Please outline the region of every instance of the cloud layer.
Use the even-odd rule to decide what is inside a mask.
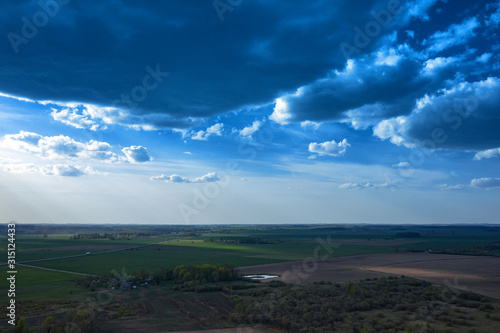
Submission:
[[[166,3],[149,0],[136,4],[121,0],[85,8],[73,1],[60,6],[58,13],[33,36],[24,37],[22,16],[30,18],[42,9],[36,0],[28,0],[21,6],[5,3],[0,28],[1,35],[14,35],[25,39],[21,44],[4,37],[0,55],[9,65],[9,71],[4,71],[0,83],[0,91],[37,100],[47,99],[64,102],[78,101],[84,104],[124,109],[133,117],[147,118],[149,125],[175,127],[192,117],[198,118],[238,109],[244,106],[268,103],[277,98],[280,92],[289,91],[312,80],[331,68],[340,67],[344,60],[338,46],[340,42],[352,40],[353,31],[344,27],[362,26],[371,19],[369,13],[371,8],[381,9],[386,5],[374,0],[365,0],[355,5],[349,2],[316,4],[305,0],[298,3],[252,1],[239,6],[237,11],[226,13],[223,23],[211,2],[199,3],[182,2]],[[57,118],[69,124],[91,128],[95,125],[86,113],[77,114],[70,110],[54,113]],[[329,42],[325,43],[325,31],[329,33]],[[356,15],[339,15],[346,12],[356,13]],[[356,10],[362,5],[367,11]],[[289,68],[295,68],[292,76]]]
[[[51,176],[74,177],[78,177],[86,175],[100,174],[94,170],[90,166],[84,167],[79,165],[65,164],[61,164],[45,165],[39,166],[33,163],[22,163],[21,161],[15,160],[10,159],[0,158],[0,170],[4,172],[19,174],[39,173],[39,174]]]
[[[432,149],[440,148],[470,150],[482,150],[488,148],[500,146],[500,137],[497,132],[500,127],[500,115],[497,111],[500,104],[500,79],[491,77],[480,81],[474,82],[460,81],[453,84],[450,88],[441,90],[434,95],[427,95],[419,101],[410,115],[386,119],[378,123],[374,128],[374,135],[384,140],[389,139],[392,143],[409,147],[426,147]],[[478,159],[495,153],[489,150],[487,153],[479,154]]]
[[[345,183],[340,185],[338,189],[368,189],[387,188],[391,186],[387,183],[378,184],[374,184],[367,182],[365,183]]]
[[[211,172],[213,173],[208,173],[205,175],[193,179],[189,179],[175,174],[168,176],[164,174],[157,176],[151,177],[150,179],[154,181],[163,181],[169,183],[204,183],[215,182],[220,180],[218,176],[217,176],[215,172]]]
[[[1,143],[3,147],[13,149],[18,151],[31,153],[48,160],[67,159],[73,159],[94,160],[112,163],[126,162],[127,160],[131,162],[138,163],[146,162],[151,160],[145,147],[139,146],[135,146],[127,147],[122,149],[127,158],[120,156],[112,151],[112,147],[109,143],[92,140],[87,143],[79,142],[67,136],[62,135],[56,136],[44,136],[31,132],[22,131],[18,134],[5,135]]]

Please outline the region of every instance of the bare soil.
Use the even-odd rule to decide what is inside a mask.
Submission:
[[[275,333],[279,331],[261,328],[247,327],[238,327],[238,328],[216,329],[208,330],[188,331],[184,331],[172,332],[175,333]]]
[[[142,288],[129,293],[113,293],[113,302],[121,302],[126,303],[133,302],[145,306],[146,310],[142,313],[133,317],[126,317],[114,319],[109,319],[102,317],[103,321],[100,327],[103,331],[110,332],[171,332],[176,331],[185,333],[190,332],[199,332],[193,329],[199,328],[204,330],[201,332],[226,332],[222,329],[217,330],[209,329],[214,326],[213,319],[223,314],[228,316],[229,312],[220,305],[197,296],[186,299],[174,299],[165,289],[154,287],[150,288]],[[243,333],[269,333],[274,331],[246,331],[241,328],[237,331],[226,331],[228,332]],[[201,304],[211,310],[197,311],[193,306]],[[174,321],[176,325],[173,328],[171,325]],[[184,326],[186,330],[181,330]]]
[[[416,278],[452,288],[470,291],[500,300],[500,258],[477,256],[454,255],[423,253],[389,253],[385,254],[364,255],[336,258],[323,261],[312,260],[242,267],[238,270],[244,274],[273,274],[281,276],[273,279],[291,283],[305,283],[325,281],[345,282],[392,275],[403,275]],[[261,281],[268,281],[274,278]]]

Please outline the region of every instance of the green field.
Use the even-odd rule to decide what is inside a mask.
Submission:
[[[182,241],[163,245],[157,245],[149,247],[103,254],[90,255],[74,258],[61,259],[31,263],[31,265],[80,273],[95,274],[107,273],[113,270],[120,271],[135,272],[143,268],[150,270],[172,267],[184,264],[202,264],[206,263],[215,264],[229,263],[238,266],[245,266],[288,261],[300,260],[313,256],[316,243],[308,242],[289,244],[250,245],[236,245],[214,244],[199,242]],[[392,252],[392,248],[380,246],[358,245],[344,244],[336,248],[332,256],[341,256],[372,253]],[[74,251],[57,251],[59,256],[72,255]],[[53,253],[47,253],[49,258],[53,257]],[[43,253],[37,253],[38,257],[43,257]]]
[[[320,243],[331,243],[332,253],[324,251],[320,254],[335,257],[375,253],[454,249],[463,251],[486,244],[497,244],[500,240],[500,232],[493,228],[477,229],[454,227],[436,227],[414,226],[406,229],[419,232],[422,236],[418,238],[404,239],[395,236],[401,228],[386,226],[214,226],[210,227],[185,227],[193,236],[179,232],[164,236],[148,237],[126,240],[92,239],[72,239],[68,236],[43,237],[39,235],[20,235],[16,237],[16,262],[53,258],[57,259],[28,263],[33,266],[86,274],[101,274],[113,271],[132,273],[144,269],[151,271],[173,267],[184,264],[216,264],[229,263],[237,266],[245,266],[299,260],[315,256],[314,251]],[[134,249],[99,254],[95,253],[108,250],[94,247],[116,247],[125,246]],[[272,244],[247,244],[237,243],[249,237],[253,237]],[[7,283],[0,280],[0,287],[4,287]],[[64,258],[64,256],[83,255],[78,257]],[[5,255],[5,250],[2,246],[0,255]],[[146,247],[133,248],[147,244],[154,244]],[[209,238],[216,240],[215,242],[205,242]],[[92,256],[83,254],[92,251]]]
[[[500,228],[493,227],[475,228],[451,226],[445,227],[405,226],[345,226],[296,226],[175,226],[175,232],[164,235],[134,238],[129,240],[95,239],[70,239],[70,226],[61,233],[44,237],[39,234],[21,233],[16,238],[16,262],[49,259],[44,261],[28,262],[32,267],[17,266],[16,285],[16,299],[20,304],[19,310],[26,316],[32,315],[29,323],[33,326],[41,325],[47,311],[61,321],[69,320],[62,314],[76,304],[85,304],[90,299],[99,299],[99,293],[105,292],[111,303],[96,310],[98,314],[119,318],[145,312],[154,315],[140,324],[148,327],[167,327],[180,330],[188,330],[223,327],[227,327],[229,315],[235,309],[229,299],[221,292],[189,293],[174,291],[168,287],[158,287],[133,291],[105,290],[90,292],[75,283],[84,276],[71,273],[99,275],[111,273],[116,276],[134,276],[143,269],[150,273],[188,264],[231,264],[237,267],[301,260],[316,256],[337,257],[379,253],[425,251],[448,253],[499,256],[500,252]],[[402,231],[418,232],[419,237],[406,238],[396,235]],[[0,293],[6,294],[8,289],[7,279],[0,279]],[[6,245],[0,248],[1,261],[6,262]],[[141,226],[121,226],[128,231],[141,231]],[[120,323],[116,321],[103,321],[103,328]],[[7,275],[5,266],[0,266],[0,274]],[[217,311],[209,307],[204,302],[216,305]],[[0,237],[0,244],[5,244],[5,237]],[[36,231],[36,226],[30,226]]]
[[[50,300],[73,299],[79,294],[83,294],[84,290],[76,286],[74,281],[83,277],[79,275],[50,271],[28,267],[16,266],[16,300]],[[1,279],[0,292],[3,296],[7,294],[8,287],[6,279]],[[7,269],[3,265],[0,269],[1,276],[7,276]]]

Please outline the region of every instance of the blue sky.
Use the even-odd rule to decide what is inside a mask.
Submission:
[[[91,6],[80,0],[25,0],[1,4],[0,19],[0,220],[26,222],[105,223],[497,223],[500,210],[498,203],[500,184],[500,42],[499,37],[500,5],[498,1],[296,1],[261,0],[171,1],[104,1]]]

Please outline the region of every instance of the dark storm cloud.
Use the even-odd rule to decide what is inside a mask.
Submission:
[[[323,77],[331,69],[343,67],[346,60],[339,46],[341,42],[351,43],[355,34],[354,26],[362,27],[374,18],[369,14],[372,9],[380,10],[387,6],[387,1],[366,0],[362,2],[305,1],[247,1],[225,13],[222,22],[211,1],[123,1],[88,2],[76,0],[55,2],[47,0],[27,0],[2,3],[0,30],[1,39],[0,58],[0,92],[40,100],[87,103],[103,106],[117,106],[128,109],[133,116],[151,115],[148,122],[169,127],[190,124],[181,120],[190,117],[204,117],[251,105],[269,103],[282,94]],[[360,55],[370,50],[374,45],[370,44],[361,50]],[[133,96],[123,101],[123,94]],[[167,119],[155,116],[167,114]]]
[[[498,135],[500,127],[500,116],[498,112],[500,103],[500,79],[494,78],[489,78],[484,80],[472,83],[466,82],[456,82],[452,88],[443,91],[438,95],[429,97],[420,101],[419,106],[410,115],[388,119],[381,122],[374,128],[374,134],[382,139],[389,139],[394,143],[400,145],[423,147],[430,149],[454,149],[476,151],[496,148],[500,147],[500,136]],[[491,153],[478,154],[480,158],[490,157]]]
[[[476,16],[451,25],[447,29],[430,34],[429,38],[415,42],[399,32],[383,37],[384,43],[375,51],[351,60],[343,71],[332,71],[324,77],[300,88],[298,92],[281,97],[286,106],[287,121],[320,120],[349,121],[357,128],[365,128],[375,121],[400,115],[409,115],[418,99],[428,94],[434,94],[449,85],[449,81],[460,75],[472,80],[498,73],[497,58],[490,60],[492,54],[487,52],[492,46],[483,38],[489,34],[483,30],[484,35],[478,37],[477,30],[482,24]],[[437,56],[436,53],[447,50],[448,56]],[[468,43],[475,38],[473,45],[481,49],[469,47]],[[280,107],[282,113],[284,108]]]
[[[388,117],[409,112],[413,106],[416,98],[436,88],[434,77],[420,75],[421,67],[419,62],[409,59],[402,59],[394,66],[383,65],[377,66],[374,60],[370,58],[354,63],[353,68],[339,74],[334,73],[329,77],[320,80],[303,88],[301,93],[284,97],[289,106],[288,112],[294,115],[294,120],[341,120],[346,118],[346,111],[365,107],[362,113],[366,115],[377,111],[379,117]]]

